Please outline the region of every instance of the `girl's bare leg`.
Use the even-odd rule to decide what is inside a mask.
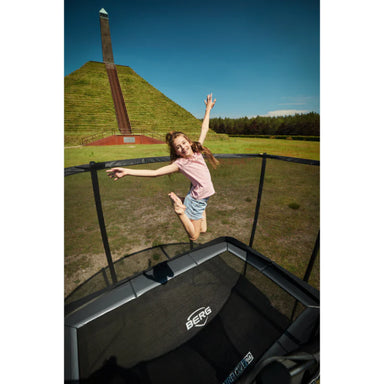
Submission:
[[[201,221],[201,228],[200,232],[203,233],[207,232],[207,226],[206,211],[204,211],[203,214]]]
[[[174,209],[186,231],[190,239],[190,240],[194,241],[198,239],[200,234],[201,228],[201,223],[202,219],[198,220],[190,220],[185,213],[186,208],[180,199],[175,193],[171,192],[169,195],[174,207]]]

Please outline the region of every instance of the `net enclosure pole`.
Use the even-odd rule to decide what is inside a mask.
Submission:
[[[258,193],[257,201],[256,205],[254,218],[249,246],[252,248],[252,247],[254,240],[259,213],[260,207],[263,188],[265,174],[266,164],[267,156],[266,158],[266,153],[262,153],[262,158],[261,173],[260,175]]]
[[[306,282],[308,282],[310,276],[319,250],[320,244],[320,230],[317,235],[317,236],[314,248],[304,276],[303,280]]]
[[[303,279],[303,281],[308,282],[312,271],[313,267],[315,261],[319,250],[320,244],[320,231],[318,231],[317,237],[315,243],[313,251],[305,273]],[[293,321],[297,306],[298,302],[296,299],[295,304],[294,304],[291,316],[291,321]]]
[[[97,213],[100,230],[108,264],[111,274],[113,284],[117,284],[117,278],[113,263],[109,246],[107,234],[104,219],[100,195],[96,163],[92,161],[90,164],[90,170],[92,182],[94,196]]]

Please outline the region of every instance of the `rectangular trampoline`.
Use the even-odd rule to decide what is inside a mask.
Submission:
[[[270,357],[302,353],[314,353],[319,351],[319,292],[258,252],[233,238],[222,237],[163,262],[140,274],[122,281],[67,314],[65,318],[65,379],[67,383],[140,383],[144,384],[179,383],[183,384],[202,383],[254,383],[258,367]]]

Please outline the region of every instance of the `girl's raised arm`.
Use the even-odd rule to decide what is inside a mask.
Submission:
[[[210,112],[216,102],[215,98],[212,102],[212,92],[211,94],[207,96],[207,98],[204,102],[206,106],[205,115],[202,123],[201,132],[199,140],[199,141],[202,146],[204,142],[209,129],[209,124]]]
[[[125,176],[149,177],[154,177],[161,176],[173,173],[180,171],[179,170],[178,166],[174,163],[154,170],[142,170],[138,169],[120,168],[113,168],[106,171],[109,177],[114,179],[115,181]]]

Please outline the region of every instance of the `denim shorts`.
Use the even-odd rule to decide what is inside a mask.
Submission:
[[[189,192],[185,198],[183,203],[186,207],[185,213],[189,219],[193,220],[197,220],[201,219],[204,211],[205,211],[209,197],[208,198],[198,199],[194,199]]]

